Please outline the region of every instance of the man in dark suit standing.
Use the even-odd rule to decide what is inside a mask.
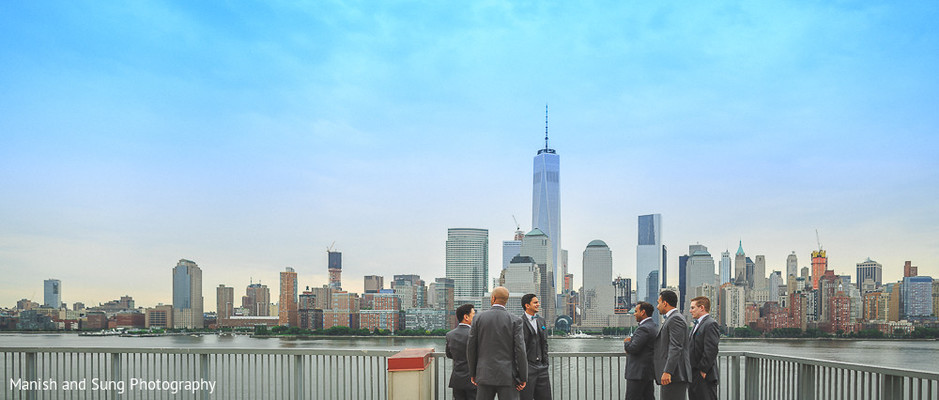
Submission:
[[[696,322],[691,334],[689,351],[692,377],[688,390],[689,399],[717,400],[717,388],[719,377],[718,365],[716,361],[719,347],[720,331],[718,324],[709,314],[710,306],[709,298],[701,296],[691,300],[691,313]]]
[[[467,359],[471,381],[478,386],[477,399],[492,400],[497,394],[500,400],[518,400],[519,391],[524,389],[528,374],[528,367],[523,330],[523,320],[508,313],[505,308],[510,293],[503,287],[497,287],[493,289],[491,298],[492,308],[477,314],[472,323],[467,346]]]
[[[676,307],[677,301],[677,296],[674,291],[666,290],[661,292],[657,302],[657,310],[666,317],[657,335],[654,352],[654,366],[657,383],[661,385],[661,400],[683,400],[687,398],[687,387],[690,380],[690,365],[687,344],[689,336],[685,320]]]
[[[521,302],[525,313],[521,316],[524,322],[523,328],[528,365],[528,376],[525,387],[520,393],[520,400],[548,400],[552,398],[548,367],[548,348],[546,330],[546,324],[543,318],[537,315],[540,310],[540,300],[533,294],[528,293],[522,297]]]
[[[453,391],[453,396],[454,400],[472,400],[476,398],[477,387],[470,380],[470,376],[466,356],[466,349],[472,320],[475,315],[475,310],[472,304],[464,304],[456,309],[456,317],[459,322],[458,326],[446,334],[446,357],[453,359],[453,370],[450,377],[449,386]]]
[[[646,302],[638,302],[634,314],[639,326],[632,335],[624,339],[625,352],[629,355],[625,375],[627,381],[626,390],[626,400],[654,400],[654,381],[653,354],[657,329],[656,325],[651,317],[654,311],[653,306]]]

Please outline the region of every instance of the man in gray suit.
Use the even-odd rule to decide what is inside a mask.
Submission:
[[[657,335],[654,352],[654,366],[657,383],[661,385],[661,399],[666,400],[683,400],[687,398],[687,387],[690,380],[690,365],[687,344],[689,336],[686,323],[682,315],[676,308],[677,296],[673,291],[666,290],[661,292],[657,302],[657,310],[666,317]]]
[[[690,399],[717,400],[717,388],[719,377],[718,365],[716,361],[720,336],[720,330],[716,321],[709,316],[710,304],[709,298],[701,296],[691,300],[691,313],[695,321],[695,326],[692,331],[690,339],[689,349],[692,377],[688,392]]]
[[[520,400],[551,400],[552,396],[548,368],[548,349],[545,320],[536,314],[540,311],[540,301],[536,295],[529,293],[522,297],[521,302],[525,313],[521,316],[524,322],[523,330],[528,364],[528,376],[525,388],[520,393]]]
[[[639,326],[632,335],[624,339],[625,352],[629,355],[625,375],[627,381],[626,390],[626,400],[654,400],[654,377],[653,361],[654,341],[657,334],[657,328],[651,316],[654,311],[653,306],[646,302],[638,302],[634,314]]]
[[[476,386],[470,380],[470,376],[466,356],[466,349],[472,320],[475,315],[475,310],[472,304],[464,304],[456,309],[456,317],[459,322],[458,326],[446,334],[446,357],[453,359],[453,370],[450,377],[449,386],[453,391],[453,396],[454,400],[472,400],[476,398]]]
[[[500,400],[518,400],[519,392],[525,388],[528,373],[528,366],[524,341],[522,320],[508,313],[505,308],[510,293],[503,287],[497,287],[493,289],[491,298],[492,308],[477,314],[473,320],[467,344],[467,359],[471,381],[478,386],[477,399],[492,400],[497,393]]]

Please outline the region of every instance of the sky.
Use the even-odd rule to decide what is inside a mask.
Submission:
[[[139,2],[106,4],[80,1],[63,3],[2,2],[0,10],[0,307],[13,307],[23,297],[42,303],[43,279],[61,279],[64,302],[93,305],[131,294],[140,307],[172,302],[171,270],[181,258],[193,260],[202,268],[205,310],[215,310],[215,286],[226,283],[240,293],[253,280],[278,290],[278,272],[295,267],[301,288],[326,284],[327,246],[343,252],[343,288],[361,292],[363,275],[419,274],[426,282],[445,275],[445,245],[448,227],[488,228],[491,277],[501,269],[501,241],[512,239],[516,217],[523,230],[531,230],[532,160],[544,141],[546,103],[550,144],[560,156],[562,248],[568,249],[576,286],[581,280],[583,250],[594,238],[604,240],[613,252],[613,275],[635,279],[638,214],[662,213],[664,244],[669,248],[668,284],[677,284],[677,259],[694,243],[706,245],[717,261],[724,250],[766,255],[767,271],[784,270],[786,256],[795,250],[801,266],[810,266],[810,252],[822,244],[836,273],[855,275],[855,264],[869,258],[884,264],[884,281],[901,279],[903,262],[910,259],[923,275],[939,276],[939,13],[938,2],[778,1],[754,2],[327,2]]]

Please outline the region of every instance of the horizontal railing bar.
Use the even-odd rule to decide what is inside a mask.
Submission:
[[[924,371],[876,366],[837,361],[832,361],[798,357],[752,352],[742,352],[744,357],[762,359],[777,360],[796,363],[856,371],[876,373],[878,374],[903,376],[931,380],[939,380],[939,373],[933,373]],[[719,352],[719,357],[726,354],[722,352]]]
[[[108,354],[119,353],[179,354],[270,354],[293,355],[324,355],[347,356],[369,356],[384,357],[394,355],[400,351],[394,350],[368,349],[328,349],[306,348],[284,349],[234,348],[180,348],[176,347],[156,348],[129,348],[107,347],[0,347],[0,353],[18,352],[27,353],[100,353]]]

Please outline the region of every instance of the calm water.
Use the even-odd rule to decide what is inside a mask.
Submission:
[[[28,347],[154,347],[307,348],[336,349],[379,349],[432,348],[442,352],[446,343],[443,338],[401,338],[381,337],[347,338],[283,339],[279,338],[255,339],[246,336],[224,337],[209,335],[199,337],[185,336],[172,336],[137,338],[115,337],[82,337],[72,334],[0,334],[0,347],[13,346]],[[808,341],[723,340],[720,345],[721,350],[749,351],[793,356],[935,372],[939,372],[939,341]],[[584,352],[618,352],[623,350],[622,339],[610,338],[606,339],[551,339],[548,347],[553,351]]]

